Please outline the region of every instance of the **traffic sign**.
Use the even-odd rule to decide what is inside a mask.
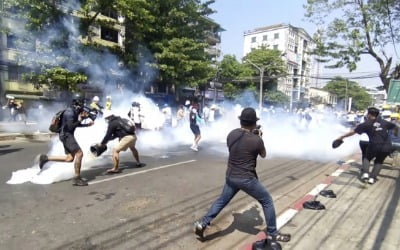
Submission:
[[[387,103],[400,103],[400,80],[391,80],[389,86],[388,96],[387,99]]]

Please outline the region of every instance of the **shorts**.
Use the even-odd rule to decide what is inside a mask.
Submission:
[[[59,136],[60,140],[63,144],[64,148],[66,154],[70,154],[74,156],[80,149],[81,151],[81,149],[75,138],[73,134],[65,133],[67,134],[64,134]]]
[[[196,136],[200,135],[200,130],[198,125],[190,125],[190,127],[194,135]]]
[[[135,147],[136,142],[137,138],[136,135],[128,135],[121,138],[121,139],[117,145],[116,144],[115,150],[120,151],[125,151],[129,148]]]

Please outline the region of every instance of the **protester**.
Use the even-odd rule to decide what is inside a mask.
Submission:
[[[104,147],[110,140],[114,140],[115,138],[119,138],[119,143],[114,147],[112,156],[113,162],[113,168],[108,170],[107,169],[107,173],[112,174],[120,172],[119,167],[119,160],[120,162],[119,153],[122,151],[126,151],[129,147],[136,161],[136,167],[141,167],[142,165],[139,159],[139,154],[135,146],[137,138],[134,130],[128,131],[122,124],[122,118],[113,114],[107,111],[104,117],[108,123],[108,128],[106,133],[102,141],[100,146]]]
[[[166,103],[163,107],[161,111],[163,113],[164,117],[164,122],[163,127],[167,127],[171,128],[172,126],[172,111],[170,106]]]
[[[129,113],[128,111],[128,116],[134,123],[137,130],[140,130],[142,127],[142,121],[141,121],[144,116],[143,116],[141,112],[140,103],[133,101],[132,104],[132,108],[131,106]]]
[[[48,156],[42,153],[39,157],[39,165],[40,169],[43,169],[45,163],[49,161],[64,162],[74,162],[75,175],[73,179],[73,185],[78,186],[86,186],[89,184],[81,178],[81,165],[83,157],[83,152],[81,149],[74,136],[74,133],[77,127],[87,127],[93,125],[95,121],[91,121],[86,124],[82,124],[82,121],[89,117],[89,109],[83,107],[83,99],[74,99],[71,106],[67,108],[64,112],[62,116],[61,125],[61,130],[59,134],[60,141],[62,142],[65,150],[66,156]]]
[[[102,115],[103,113],[103,105],[102,107],[99,103],[100,99],[98,96],[94,96],[90,105],[90,107],[93,111],[94,109],[98,114]]]
[[[198,122],[199,118],[200,118],[197,112],[197,110],[196,108],[192,108],[189,115],[190,127],[190,128],[194,135],[194,141],[191,147],[190,148],[195,151],[198,151],[198,145],[201,138],[201,134]]]
[[[106,99],[105,110],[111,110],[112,109],[112,105],[111,96],[106,96]]]
[[[9,113],[10,117],[9,116],[9,121],[13,121],[15,122],[17,118],[18,112],[18,107],[14,99],[15,98],[9,98],[8,101],[7,105],[5,107],[9,109]]]
[[[176,116],[177,124],[176,126],[178,127],[182,126],[183,122],[184,124],[185,116],[185,109],[183,105],[180,105],[178,108]]]
[[[210,107],[209,109],[208,104],[205,104],[205,105],[203,109],[203,115],[204,121],[206,125],[209,123],[210,111]]]
[[[349,137],[357,133],[358,134],[366,133],[369,139],[369,143],[366,149],[365,155],[362,161],[362,172],[361,178],[364,180],[368,180],[368,183],[373,184],[376,182],[378,176],[385,158],[392,152],[392,146],[390,138],[388,131],[392,129],[397,129],[396,125],[383,119],[379,117],[379,111],[376,107],[368,108],[366,121],[358,125],[353,129],[349,132],[339,137],[338,140],[342,140],[347,137]],[[374,158],[374,164],[371,174],[369,171],[370,165],[370,161]]]
[[[256,171],[256,164],[258,155],[265,159],[266,151],[263,140],[261,131],[256,129],[256,123],[258,119],[256,115],[256,111],[252,108],[245,108],[239,117],[241,128],[234,129],[228,135],[227,140],[227,144],[229,152],[225,183],[222,193],[212,205],[205,216],[194,224],[194,228],[195,234],[202,238],[206,228],[210,223],[222,210],[240,190],[255,198],[262,206],[267,226],[267,235],[274,241],[289,241],[291,236],[287,234],[280,233],[277,229],[275,209],[271,195],[258,179]]]

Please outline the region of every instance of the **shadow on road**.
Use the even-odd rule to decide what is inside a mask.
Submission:
[[[221,231],[216,232],[209,235],[206,235],[202,241],[206,241],[211,240],[228,235],[228,234],[232,233],[236,230],[243,232],[247,234],[256,235],[261,231],[255,227],[263,225],[263,219],[260,215],[259,211],[258,211],[256,206],[254,206],[242,213],[233,213],[233,220],[231,225],[225,229]]]
[[[0,156],[3,155],[5,155],[11,153],[17,152],[23,149],[24,148],[16,148],[14,149],[0,149]]]

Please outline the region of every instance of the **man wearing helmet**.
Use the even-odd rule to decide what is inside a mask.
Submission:
[[[93,111],[94,110],[98,113],[102,115],[103,113],[102,111],[103,107],[99,104],[100,98],[98,96],[94,96],[92,100],[92,104],[91,102],[90,107]]]
[[[95,121],[91,121],[86,124],[82,124],[82,121],[89,117],[89,110],[86,108],[84,108],[84,103],[82,99],[75,99],[72,101],[72,105],[65,110],[62,116],[61,126],[61,130],[59,136],[60,140],[63,144],[65,150],[66,156],[48,156],[44,154],[39,156],[39,166],[41,170],[43,168],[45,163],[49,161],[64,162],[74,162],[75,175],[73,179],[73,185],[78,186],[88,186],[87,182],[82,179],[80,173],[82,160],[83,156],[83,152],[80,147],[74,136],[75,129],[78,127],[87,127],[93,125]]]

